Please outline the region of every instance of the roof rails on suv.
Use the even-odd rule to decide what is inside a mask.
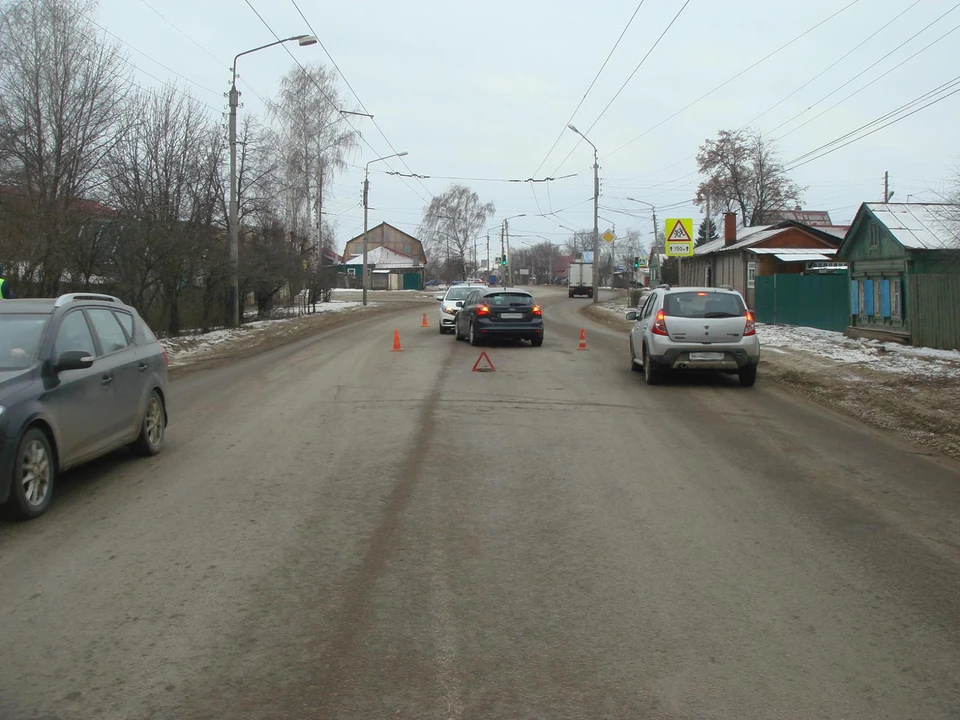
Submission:
[[[71,302],[84,301],[95,301],[112,302],[123,305],[122,301],[118,298],[110,295],[94,293],[70,293],[59,296],[54,303],[54,307],[61,307]]]
[[[670,285],[665,283],[660,283],[662,284],[658,285],[658,289],[660,289],[671,290],[672,289]]]

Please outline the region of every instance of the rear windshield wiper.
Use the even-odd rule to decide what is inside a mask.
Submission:
[[[718,312],[709,312],[704,315],[705,318],[722,318],[737,317],[741,317],[740,313]]]

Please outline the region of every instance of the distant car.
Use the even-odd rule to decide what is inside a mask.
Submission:
[[[135,310],[112,296],[93,294],[70,294],[54,299],[0,300],[0,501],[17,515],[30,520],[49,509],[58,473],[127,445],[144,455],[155,455],[162,449],[167,423],[167,356],[162,346]]]
[[[755,385],[760,357],[760,347],[753,316],[739,293],[728,287],[716,288],[675,288],[662,286],[650,292],[640,310],[627,312],[626,318],[635,322],[629,336],[632,370],[644,372],[647,384],[658,384],[665,369],[685,371],[713,371],[738,374],[741,386]]]
[[[455,333],[457,340],[468,339],[472,346],[480,345],[483,341],[496,338],[501,339],[530,340],[534,347],[542,346],[544,338],[544,326],[541,308],[527,290],[513,288],[484,288],[473,290],[466,299],[456,316]]]
[[[479,287],[487,287],[483,285],[475,285],[461,283],[450,287],[446,292],[434,296],[440,302],[438,327],[440,334],[446,334],[453,331],[456,314],[463,301],[471,292]]]

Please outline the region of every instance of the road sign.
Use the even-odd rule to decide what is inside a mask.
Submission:
[[[665,227],[666,233],[666,255],[671,256],[692,256],[694,252],[693,229],[693,218],[667,218]]]
[[[601,239],[603,239],[608,244],[612,242],[615,238],[615,234],[611,230],[607,230],[601,235]]]
[[[646,257],[641,257],[639,258],[638,267],[641,268],[646,268],[648,265],[648,258]]]

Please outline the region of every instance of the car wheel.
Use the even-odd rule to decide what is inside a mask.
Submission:
[[[631,336],[629,343],[630,344],[631,366],[631,370],[635,372],[640,372],[642,368],[636,364],[636,356],[632,338]]]
[[[134,444],[134,448],[138,454],[145,456],[152,456],[157,454],[161,451],[165,436],[166,418],[163,403],[158,392],[153,390],[148,400],[141,426],[140,434]]]
[[[447,334],[447,330],[442,325],[439,325],[439,332],[442,336],[443,335]]]
[[[533,347],[541,347],[544,341],[544,337],[541,335],[531,339],[531,343]]]
[[[31,428],[23,435],[18,446],[13,471],[13,481],[9,500],[10,506],[15,515],[25,519],[33,519],[44,513],[49,507],[52,497],[56,475],[56,463],[49,439],[45,433],[37,428]]]
[[[470,345],[475,346],[480,346],[480,338],[476,335],[474,324],[471,320],[468,330],[468,336]]]
[[[757,377],[757,371],[758,369],[756,365],[748,365],[739,369],[738,373],[740,385],[746,387],[751,387],[755,385]]]
[[[460,341],[463,339],[463,336],[461,335],[459,322],[455,322],[453,331],[455,336],[455,340]]]
[[[661,369],[658,363],[652,359],[649,355],[645,354],[644,357],[644,375],[646,384],[651,385],[655,385],[661,383]]]

